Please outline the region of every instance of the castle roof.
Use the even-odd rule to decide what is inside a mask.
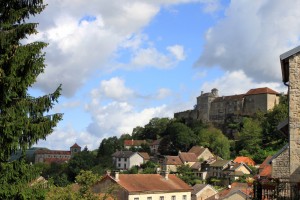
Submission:
[[[265,88],[260,88],[250,89],[245,95],[245,96],[250,95],[265,94],[273,94],[278,95],[279,93],[267,87],[263,87]]]
[[[239,95],[234,95],[226,96],[218,97],[213,100],[213,102],[217,102],[228,101],[238,101],[243,100],[243,99],[245,95],[246,94],[237,94]]]

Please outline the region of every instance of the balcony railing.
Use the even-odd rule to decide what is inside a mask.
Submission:
[[[258,200],[300,200],[300,183],[298,183],[286,181],[271,179],[273,180],[270,179],[266,180],[258,180],[254,181],[253,186],[253,199]]]

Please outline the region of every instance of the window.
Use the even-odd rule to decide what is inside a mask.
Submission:
[[[187,196],[185,195],[183,195],[182,200],[187,200]]]
[[[139,200],[139,198],[134,198],[134,200]]]
[[[126,169],[126,164],[124,164],[124,169]]]
[[[160,196],[159,200],[160,198],[160,200],[164,200],[164,196]]]
[[[171,199],[172,200],[176,200],[176,196],[172,196]]]
[[[121,166],[120,162],[118,165],[119,169]]]
[[[119,161],[121,161],[121,158],[118,158]]]
[[[147,200],[152,200],[152,197],[147,197]]]
[[[127,158],[124,158],[125,163],[127,160]]]

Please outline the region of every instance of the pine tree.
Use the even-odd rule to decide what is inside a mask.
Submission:
[[[22,161],[8,162],[10,155],[18,150],[24,151],[41,139],[45,139],[53,130],[53,129],[62,118],[62,114],[48,114],[60,95],[61,87],[60,85],[53,93],[39,97],[30,96],[28,90],[36,81],[38,75],[44,72],[45,65],[44,63],[45,55],[41,50],[48,45],[43,42],[35,42],[27,44],[22,43],[29,35],[37,33],[37,23],[28,23],[24,22],[30,17],[40,13],[45,7],[42,0],[1,0],[0,3],[0,148],[0,198],[3,199],[28,199],[30,195],[25,195],[27,191],[20,191],[23,189],[16,186],[15,196],[9,196],[14,185],[18,185],[29,180],[34,177],[30,170],[30,166],[28,166]],[[23,196],[21,198],[17,195]]]

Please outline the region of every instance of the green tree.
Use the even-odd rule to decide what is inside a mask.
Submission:
[[[230,141],[222,132],[222,131],[216,128],[212,127],[207,127],[209,128],[205,128],[197,129],[195,133],[197,136],[197,144],[211,149],[213,153],[225,159],[228,159],[230,156]]]
[[[257,153],[261,148],[262,144],[262,129],[260,124],[257,120],[249,118],[244,118],[241,132],[240,133],[239,140],[237,144],[238,152],[241,150],[244,150],[244,153],[248,151],[249,155],[253,155]]]
[[[192,170],[188,165],[182,165],[177,168],[178,177],[182,179],[185,182],[190,185],[195,185],[199,180],[198,178]]]
[[[97,160],[96,155],[86,149],[82,151],[77,153],[69,160],[68,165],[69,175],[69,179],[70,181],[74,181],[75,177],[79,174],[81,170],[90,170],[96,166],[97,164]]]
[[[37,23],[27,23],[25,22],[29,17],[41,13],[45,7],[42,0],[12,0],[10,1],[1,1],[0,4],[0,137],[1,135],[0,144],[1,148],[0,153],[0,181],[1,185],[0,190],[0,199],[35,199],[34,194],[30,194],[29,190],[24,190],[25,186],[20,188],[20,184],[25,184],[32,178],[36,178],[38,174],[32,168],[21,161],[7,162],[11,154],[18,150],[24,151],[41,139],[45,139],[53,130],[53,129],[62,118],[62,114],[56,114],[48,115],[54,104],[60,95],[61,87],[58,87],[53,93],[39,97],[31,97],[27,90],[35,83],[38,75],[43,72],[45,67],[44,60],[44,54],[41,50],[48,45],[42,42],[35,42],[27,44],[22,44],[21,41],[30,35],[37,33]],[[13,187],[14,191],[8,189]]]

